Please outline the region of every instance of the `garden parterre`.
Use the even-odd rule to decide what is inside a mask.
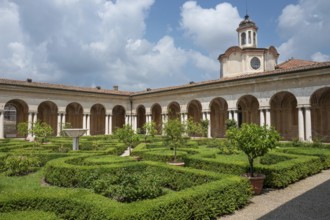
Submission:
[[[71,151],[71,139],[65,138],[51,138],[48,143],[38,146],[25,141],[9,140],[1,141],[0,146],[0,219],[19,219],[22,215],[29,219],[37,219],[40,215],[44,219],[212,219],[220,215],[228,214],[248,203],[251,193],[249,182],[238,176],[248,170],[248,165],[243,154],[237,151],[224,154],[222,140],[189,140],[186,146],[179,149],[178,158],[185,162],[186,167],[175,167],[165,164],[171,157],[171,150],[162,145],[160,140],[150,143],[141,143],[135,147],[133,154],[140,157],[143,161],[137,161],[131,157],[118,157],[127,148],[115,139],[108,136],[81,138],[81,150],[76,152]],[[286,146],[279,147],[257,161],[255,171],[267,174],[266,184],[268,187],[281,188],[308,176],[330,167],[330,148],[313,148],[309,146],[295,147]],[[8,165],[5,160],[12,155],[22,158],[32,156],[38,157],[41,162],[25,175],[18,176],[14,175],[8,177]]]

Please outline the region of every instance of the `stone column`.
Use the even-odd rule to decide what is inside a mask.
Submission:
[[[238,126],[238,111],[237,110],[233,110],[233,118],[236,122]]]
[[[259,112],[260,110],[260,126],[264,126],[265,124],[265,118],[264,109],[260,109]]]
[[[162,114],[162,135],[164,135],[164,126],[166,122],[166,114]]]
[[[109,115],[109,133],[111,136],[112,132],[112,115]]]
[[[62,126],[65,126],[66,122],[66,113],[63,113],[62,118]]]
[[[105,135],[108,135],[109,133],[109,120],[108,115],[105,115]]]
[[[304,141],[305,140],[304,136],[305,138],[304,127],[304,115],[303,108],[299,107],[298,110],[298,136],[301,141]]]
[[[205,119],[208,120],[208,126],[207,137],[210,138],[211,138],[211,123],[210,118],[211,120],[210,116],[210,112],[205,112]]]
[[[265,114],[266,112],[265,117],[265,122],[266,126],[270,127],[271,125],[271,118],[270,109],[268,108],[266,109],[265,110]]]
[[[126,115],[125,120],[125,125],[129,125],[129,117],[130,116]]]
[[[228,119],[231,120],[233,119],[233,115],[231,110],[229,110],[228,113]]]
[[[39,113],[35,112],[33,116],[33,123],[35,124],[37,121],[37,114]]]
[[[61,134],[62,125],[61,118],[62,118],[61,115],[62,117],[61,113],[58,113],[57,118],[57,136],[58,138]]]
[[[134,131],[136,132],[137,130],[137,116],[135,115],[131,116],[133,117],[133,125],[132,126]]]
[[[33,113],[33,120],[32,129],[34,127],[37,122],[37,113],[35,113],[37,112]],[[34,137],[35,137],[34,133],[33,136]]]
[[[87,127],[87,122],[86,124],[87,120],[87,114],[83,114],[83,129],[86,129]],[[86,132],[85,134],[87,135]]]
[[[27,139],[30,140],[32,136],[32,133],[29,131],[32,129],[33,119],[32,114],[34,113],[29,112],[28,115],[28,132]]]
[[[4,137],[4,111],[0,112],[0,139],[3,139]]]
[[[86,116],[87,123],[86,121],[87,127],[86,126],[87,131],[87,135],[90,136],[90,116],[88,113]]]
[[[305,110],[305,120],[306,136],[306,141],[311,142],[312,142],[312,135],[311,120],[311,114],[310,107],[306,107]]]

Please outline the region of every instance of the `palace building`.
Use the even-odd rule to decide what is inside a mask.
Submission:
[[[311,141],[315,139],[330,142],[330,62],[316,62],[293,59],[277,64],[279,55],[275,47],[263,48],[258,48],[257,26],[247,15],[237,28],[238,40],[238,46],[231,47],[219,56],[220,68],[220,78],[203,82],[191,82],[185,85],[134,92],[120,91],[117,86],[110,90],[99,88],[87,88],[35,82],[30,79],[24,81],[5,79],[0,79],[0,138],[19,137],[17,130],[17,124],[21,122],[29,122],[29,127],[38,120],[48,123],[53,128],[55,136],[60,136],[63,123],[70,123],[73,128],[84,128],[88,129],[87,135],[111,134],[117,128],[129,123],[135,129],[142,128],[146,122],[154,121],[157,125],[160,133],[163,123],[172,118],[179,117],[183,122],[190,118],[197,122],[204,120],[209,120],[208,137],[225,137],[227,119],[235,119],[239,125],[243,123],[251,123],[274,126],[280,133],[284,140],[291,140],[297,138],[303,141]]]

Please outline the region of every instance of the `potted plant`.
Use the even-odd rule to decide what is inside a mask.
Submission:
[[[177,148],[182,146],[185,144],[186,140],[183,135],[187,132],[186,131],[185,125],[181,123],[179,119],[171,119],[165,124],[164,129],[164,133],[163,144],[173,150],[174,155],[173,156],[173,161],[169,161],[171,162],[167,163],[171,165],[184,166],[184,162],[182,161],[177,161]]]
[[[249,173],[243,175],[249,178],[253,187],[255,194],[260,194],[262,190],[264,180],[266,175],[255,173],[254,168],[254,162],[256,158],[264,155],[271,149],[276,148],[277,144],[280,139],[280,135],[275,129],[271,127],[261,126],[254,124],[242,124],[241,128],[233,127],[227,130],[227,137],[231,143],[235,145],[239,149],[243,151],[246,155],[248,159],[249,165]]]

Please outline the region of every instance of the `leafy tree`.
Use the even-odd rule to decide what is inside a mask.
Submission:
[[[267,153],[271,149],[276,147],[280,139],[280,135],[274,128],[270,128],[265,126],[261,126],[254,124],[242,124],[242,128],[232,127],[227,130],[227,136],[231,143],[235,145],[239,149],[243,151],[247,156],[249,164],[250,174],[252,176],[254,176],[254,161],[257,157],[262,156]]]
[[[184,137],[185,132],[186,134],[186,129],[185,125],[181,123],[179,119],[170,119],[166,124],[165,122],[164,131],[165,135],[163,141],[164,145],[165,145],[169,147],[174,150],[174,160],[172,161],[176,162],[177,152],[177,148],[182,146],[185,144],[186,140]]]
[[[27,136],[29,132],[28,129],[28,123],[26,122],[22,122],[17,125],[17,129],[19,134],[25,137]]]
[[[53,130],[50,125],[49,125],[45,122],[37,121],[37,122],[33,124],[31,131],[31,133],[32,133],[36,136],[36,140],[41,143],[43,143],[47,137],[51,135],[53,132]]]
[[[205,137],[207,136],[209,121],[207,120],[203,120],[200,122],[194,122],[192,118],[189,118],[187,122],[187,132],[189,136],[193,136],[193,137],[197,136],[201,136]]]
[[[28,129],[28,123],[26,122],[22,122],[18,124],[18,131],[21,135],[25,136],[30,133],[30,134],[34,134],[36,137],[36,141],[40,143],[43,143],[47,137],[51,135],[53,132],[53,130],[50,125],[49,125],[45,122],[37,121],[37,122],[32,124],[31,129]]]
[[[153,120],[152,122],[145,123],[143,127],[143,128],[145,131],[145,142],[146,142],[148,137],[152,137],[150,138],[153,139],[157,133],[157,131],[158,133],[156,124]]]
[[[229,129],[233,127],[237,127],[237,122],[233,119],[227,119],[226,121],[226,125],[227,129]]]
[[[117,138],[122,142],[128,146],[129,152],[129,156],[131,153],[131,149],[134,145],[138,143],[139,139],[138,135],[135,132],[130,125],[125,125],[121,128],[116,129],[116,130],[114,134],[116,138]]]

